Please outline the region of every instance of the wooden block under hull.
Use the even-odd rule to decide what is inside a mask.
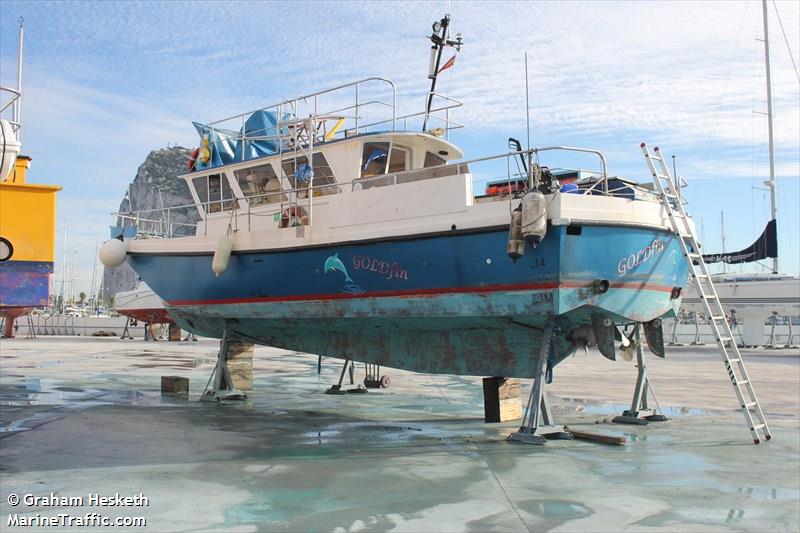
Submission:
[[[253,388],[253,361],[254,347],[253,343],[235,340],[228,342],[227,365],[230,372],[234,387],[242,391],[251,391]]]
[[[520,384],[518,379],[509,379],[501,377],[483,378],[485,417],[485,423],[496,423],[522,419],[521,390]]]
[[[182,334],[181,329],[178,325],[174,324],[169,324],[168,330],[169,332],[169,341],[181,341],[181,336]]]
[[[189,389],[189,379],[181,376],[161,376],[161,394],[177,394],[188,395]]]

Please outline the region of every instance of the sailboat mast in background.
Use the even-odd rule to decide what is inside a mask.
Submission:
[[[768,128],[769,154],[769,181],[764,183],[770,188],[771,212],[771,219],[776,220],[777,211],[776,200],[776,184],[774,164],[773,118],[771,76],[768,23],[768,15],[767,0],[762,0],[764,39],[766,76],[767,106]],[[772,273],[778,273],[778,260],[777,255],[772,258]]]

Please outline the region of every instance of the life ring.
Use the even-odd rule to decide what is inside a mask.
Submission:
[[[291,226],[302,225],[308,225],[308,217],[305,211],[302,207],[290,207],[282,211],[279,224],[279,228],[286,228],[290,226],[292,220],[296,221]],[[296,223],[299,218],[300,224]]]
[[[187,163],[189,171],[194,171],[196,167],[196,162],[200,152],[200,148],[199,147],[194,149]]]

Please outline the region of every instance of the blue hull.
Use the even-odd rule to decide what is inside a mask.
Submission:
[[[553,363],[574,352],[577,341],[576,332],[590,323],[592,313],[599,313],[617,322],[648,321],[677,310],[680,300],[670,296],[674,288],[684,286],[688,274],[676,238],[669,233],[647,229],[583,226],[578,235],[567,233],[567,227],[552,227],[544,241],[515,262],[506,255],[507,229],[498,228],[477,232],[460,232],[398,240],[352,243],[336,246],[233,254],[227,270],[220,278],[212,275],[210,255],[129,255],[130,264],[166,303],[170,313],[181,326],[204,336],[221,337],[226,322],[234,334],[272,346],[335,357],[344,357],[422,372],[531,377],[543,326],[550,320],[558,323]],[[609,291],[600,294],[591,287],[598,279],[609,281]]]

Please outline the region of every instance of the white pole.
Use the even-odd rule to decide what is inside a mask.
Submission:
[[[19,18],[18,48],[18,57],[17,88],[19,95],[14,104],[13,114],[14,120],[17,124],[17,142],[21,142],[21,113],[22,91],[23,59],[23,46],[24,24],[23,18]]]
[[[720,211],[721,234],[722,250],[722,254],[725,255],[726,251],[725,240],[724,215],[724,211]],[[727,263],[723,261],[723,273],[728,272],[726,267]]]
[[[77,256],[78,250],[73,248],[73,255],[71,267],[71,279],[70,283],[71,289],[71,299],[74,306],[76,301],[77,289]]]
[[[97,309],[97,295],[95,290],[97,271],[97,267],[98,253],[99,243],[96,242],[96,245],[94,255],[94,260],[92,276],[91,281],[90,296],[89,297],[92,302],[92,305]]]
[[[773,116],[771,78],[768,24],[768,17],[767,0],[762,0],[764,39],[766,75],[767,103],[768,129],[769,149],[769,166],[770,174],[768,183],[765,184],[770,188],[771,211],[771,219],[775,220],[777,215],[776,196],[776,184],[774,164]],[[778,273],[778,261],[777,257],[772,260],[772,269],[773,273]]]
[[[59,312],[62,312],[64,307],[65,301],[65,288],[67,268],[67,224],[65,220],[64,225],[64,237],[62,255],[62,274],[60,296],[60,307]]]

